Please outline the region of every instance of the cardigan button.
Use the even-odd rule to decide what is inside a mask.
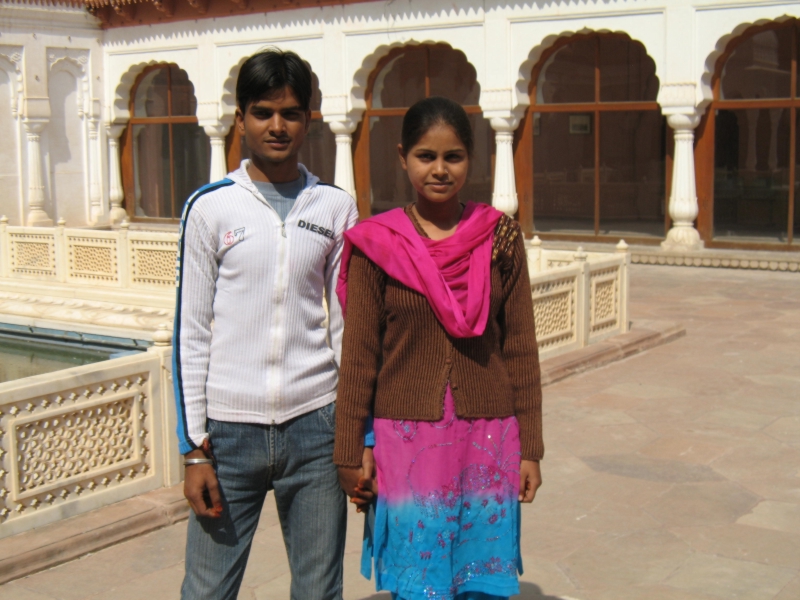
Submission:
[[[446,358],[445,363],[448,365],[452,364],[452,359],[450,358]]]

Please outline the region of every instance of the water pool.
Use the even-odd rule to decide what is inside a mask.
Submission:
[[[123,355],[145,350],[146,346],[141,342],[96,336],[94,340],[87,340],[80,333],[37,330],[26,328],[22,331],[9,331],[8,326],[0,325],[0,383],[83,365],[100,362]]]

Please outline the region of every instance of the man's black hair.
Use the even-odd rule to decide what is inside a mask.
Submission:
[[[303,110],[308,112],[312,95],[312,73],[309,65],[295,53],[290,51],[283,51],[276,48],[270,48],[255,54],[246,60],[239,73],[236,88],[236,97],[237,105],[244,114],[249,104],[265,96],[269,97],[278,93],[288,86],[294,94]]]

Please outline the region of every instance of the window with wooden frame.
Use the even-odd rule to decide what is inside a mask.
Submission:
[[[322,181],[326,183],[334,183],[336,150],[335,137],[330,128],[323,120],[321,109],[321,93],[317,76],[312,73],[311,121],[305,140],[298,155],[299,162]],[[227,163],[229,171],[238,169],[243,159],[250,158],[250,152],[242,136],[240,137],[235,122],[226,139],[226,149]]]
[[[719,60],[712,84],[714,98],[698,134],[697,177],[701,212],[697,227],[710,246],[729,246],[762,244],[766,248],[791,247],[800,233],[800,216],[796,207],[800,186],[800,133],[798,123],[800,108],[800,82],[798,78],[798,61],[800,57],[800,21],[793,19],[782,23],[753,27],[731,43]]]
[[[366,98],[367,109],[354,135],[354,162],[358,207],[362,218],[404,205],[416,199],[416,194],[399,162],[397,147],[401,140],[402,119],[407,110],[417,101],[432,96],[443,96],[461,104],[467,113],[473,129],[474,149],[467,182],[459,194],[462,201],[491,202],[495,138],[489,122],[483,116],[479,105],[480,89],[476,72],[463,53],[445,45],[407,46],[393,50],[379,62],[368,79]]]
[[[622,236],[633,241],[654,243],[664,237],[667,229],[667,145],[666,122],[656,101],[659,85],[654,62],[641,44],[624,35],[610,34],[580,34],[561,40],[543,54],[532,72],[529,107],[515,135],[515,168],[519,203],[519,218],[525,232],[548,233],[550,237],[587,236],[617,239]]]
[[[147,67],[138,77],[131,91],[130,104],[130,119],[122,141],[122,170],[126,209],[132,220],[179,220],[185,201],[194,191],[209,182],[210,166],[210,144],[208,136],[198,124],[196,113],[197,102],[193,85],[185,72],[172,63]]]

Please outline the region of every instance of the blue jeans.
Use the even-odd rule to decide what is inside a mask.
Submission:
[[[332,461],[335,421],[335,404],[331,404],[279,425],[268,426],[208,420],[208,430],[217,464],[216,468],[223,498],[223,513],[219,519],[199,518],[192,512],[189,522],[186,551],[186,573],[181,592],[183,600],[235,600],[243,577],[252,541],[267,492],[273,489],[292,575],[291,600],[340,600],[342,596],[343,561],[346,527],[346,498],[338,483],[337,469]]]

